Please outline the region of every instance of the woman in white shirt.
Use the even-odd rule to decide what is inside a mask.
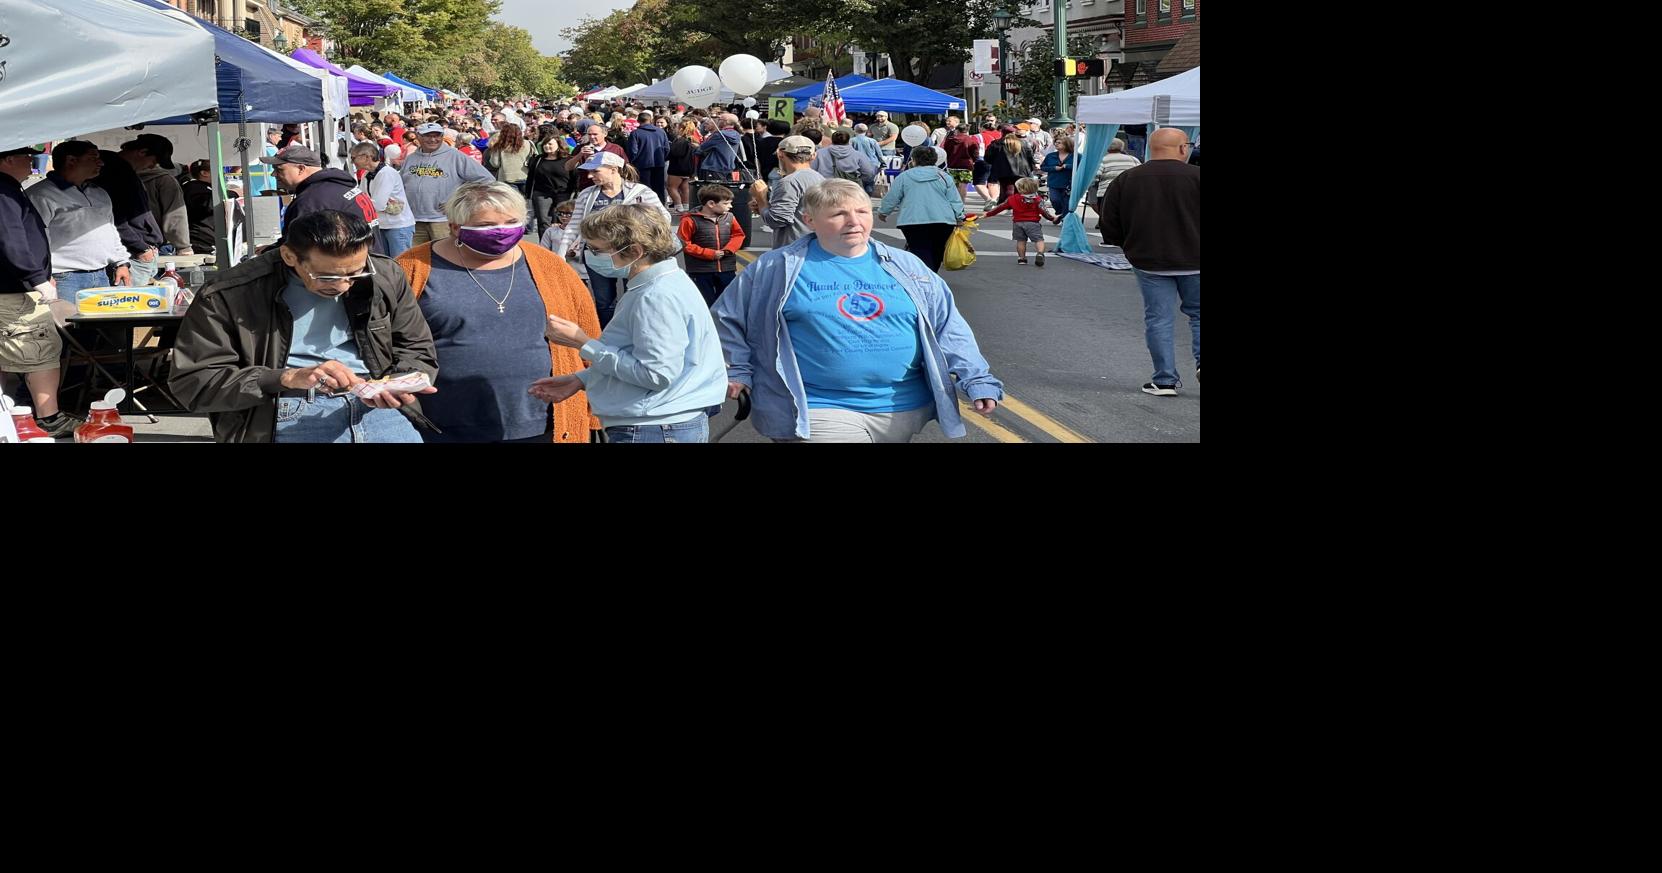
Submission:
[[[351,149],[351,158],[354,166],[366,173],[360,184],[368,191],[380,220],[376,233],[380,238],[388,257],[396,257],[412,246],[415,223],[414,213],[407,208],[407,198],[399,172],[380,160],[381,148],[373,142],[361,142]]]

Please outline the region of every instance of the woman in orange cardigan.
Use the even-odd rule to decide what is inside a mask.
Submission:
[[[587,366],[575,349],[551,344],[545,336],[549,315],[575,322],[593,334],[601,332],[592,294],[562,258],[523,239],[527,210],[523,196],[511,186],[496,182],[463,184],[445,205],[451,237],[406,250],[396,261],[405,269],[433,335],[436,353],[443,363],[437,386],[446,399],[434,408],[424,401],[423,411],[443,433],[423,433],[426,442],[588,442],[600,423],[590,415],[586,396],[554,407],[526,393],[536,379],[575,374]]]

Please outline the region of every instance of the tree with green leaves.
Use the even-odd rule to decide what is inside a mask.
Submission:
[[[1056,116],[1054,66],[1056,58],[1054,35],[1047,35],[1033,40],[1018,48],[1013,46],[1012,54],[1019,59],[1019,65],[1009,77],[1009,84],[1020,90],[1011,95],[1011,102],[1025,114],[1047,120]],[[1069,34],[1069,56],[1089,58],[1095,56],[1094,37],[1086,34]],[[1069,78],[1068,109],[1071,114],[1085,79]]]

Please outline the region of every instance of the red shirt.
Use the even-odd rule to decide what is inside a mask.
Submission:
[[[406,130],[405,126],[399,125],[388,131],[388,135],[394,142],[402,142],[403,137]]]
[[[1043,219],[1042,195],[1037,193],[1026,196],[1013,189],[1006,200],[986,212],[984,217],[989,217],[1003,211],[1010,211],[1016,223],[1036,223]]]

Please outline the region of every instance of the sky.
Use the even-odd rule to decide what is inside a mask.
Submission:
[[[633,6],[633,0],[562,0],[558,3],[552,3],[548,0],[503,0],[501,11],[495,16],[496,20],[526,29],[531,34],[534,46],[544,55],[555,55],[570,48],[570,43],[559,35],[561,30],[578,25],[584,17],[603,18],[615,11]]]

